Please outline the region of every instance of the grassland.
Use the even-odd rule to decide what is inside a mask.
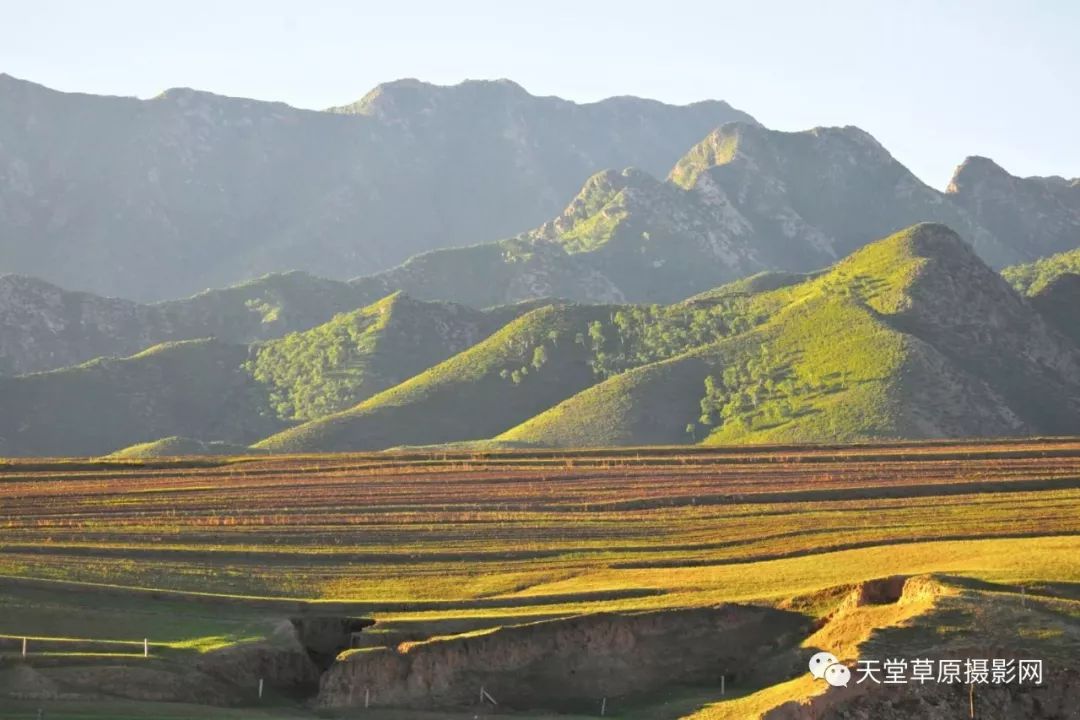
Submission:
[[[32,638],[53,653],[128,651],[94,641],[152,641],[152,655],[195,653],[271,633],[276,623],[303,607],[374,616],[389,643],[595,611],[676,608],[732,601],[790,603],[885,575],[937,574],[1038,593],[1057,593],[1080,584],[1080,440],[1041,440],[731,448],[642,448],[592,451],[406,452],[355,455],[107,461],[11,461],[0,466],[0,635]],[[808,601],[802,607],[811,614],[827,612]],[[0,657],[16,650],[0,638]]]
[[[615,450],[565,454],[533,452],[344,455],[169,463],[7,464],[0,475],[0,573],[4,576],[224,595],[358,602],[395,608],[426,601],[466,610],[478,603],[525,612],[525,597],[588,593],[620,598],[590,600],[598,606],[653,606],[700,595],[701,599],[768,594],[759,578],[736,588],[723,579],[726,567],[749,579],[745,566],[794,573],[800,566],[820,568],[797,591],[846,573],[812,558],[836,552],[876,573],[881,563],[934,570],[934,547],[953,542],[941,570],[957,569],[969,559],[997,582],[1022,569],[1010,565],[1011,548],[1042,543],[1066,549],[1080,530],[1080,442],[1048,440],[975,444],[886,445],[845,448]]]

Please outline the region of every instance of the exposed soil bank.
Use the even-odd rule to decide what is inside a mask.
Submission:
[[[236,688],[215,678],[189,668],[139,667],[128,665],[96,665],[36,668],[21,663],[0,670],[0,697],[28,700],[95,700],[118,698],[159,702],[181,702],[223,706],[239,704],[244,699]]]
[[[316,703],[321,708],[363,707],[366,697],[373,705],[424,708],[459,707],[476,703],[482,686],[503,707],[566,710],[594,706],[602,699],[649,692],[671,684],[719,684],[722,675],[728,683],[758,683],[769,679],[756,677],[768,657],[797,644],[808,628],[804,616],[768,608],[732,605],[709,608],[629,614],[599,614],[500,628],[486,633],[439,638],[393,648],[370,648],[348,654],[323,675]]]
[[[225,681],[245,691],[247,696],[255,692],[261,679],[267,686],[295,696],[309,696],[317,690],[321,670],[301,647],[277,647],[261,643],[252,643],[229,647],[205,653],[196,662],[197,669],[211,676]]]
[[[354,647],[354,635],[375,624],[374,620],[367,618],[346,617],[327,615],[307,615],[300,617],[295,617],[290,620],[298,642],[309,654],[314,662],[324,669],[330,666],[338,655],[343,651]]]
[[[372,619],[325,615],[295,617],[282,623],[269,642],[244,643],[209,652],[200,657],[196,665],[199,670],[247,690],[257,687],[261,679],[267,686],[291,695],[310,697],[318,691],[321,672],[331,666],[340,653],[354,646],[356,636],[376,622]]]

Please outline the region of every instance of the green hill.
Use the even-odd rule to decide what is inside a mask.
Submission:
[[[522,316],[478,344],[432,368],[345,411],[295,427],[260,442],[257,446],[278,451],[305,452],[384,448],[399,445],[419,445],[488,438],[544,410],[595,381],[588,345],[583,336],[590,322],[608,316],[618,308],[602,306],[569,306],[546,306]]]
[[[1031,303],[1052,326],[1080,346],[1080,249],[1050,256],[1031,263],[1004,268],[1002,276],[1017,290],[1028,297]]]
[[[531,309],[533,305],[510,306],[486,312],[451,303],[420,302],[398,292],[385,299],[356,311],[339,315],[323,325],[255,346],[252,359],[245,366],[253,377],[268,388],[271,402],[278,416],[285,420],[310,420],[348,408],[470,347],[516,315]]]
[[[0,420],[0,455],[97,455],[168,436],[182,436],[200,443],[215,441],[242,446],[298,421],[313,419],[353,405],[466,349],[514,318],[535,308],[540,301],[482,311],[448,303],[421,302],[398,293],[367,307],[341,315],[313,329],[250,347],[206,339],[162,344],[126,359],[102,358],[68,369],[0,379],[0,403],[7,411]],[[172,452],[175,442],[131,452]]]
[[[0,380],[0,447],[0,455],[99,455],[136,443],[173,435],[212,438],[243,445],[282,426],[270,409],[257,383],[241,368],[248,356],[248,347],[211,340],[197,340],[159,345],[125,359],[98,359],[73,368]]]
[[[188,437],[172,436],[155,441],[137,444],[112,453],[106,457],[113,459],[127,459],[131,460],[189,456],[227,455],[232,456],[257,454],[263,452],[243,445],[236,445],[219,441],[203,441]]]
[[[260,443],[260,447],[295,452],[383,448],[398,445],[424,445],[486,439],[528,419],[604,378],[617,376],[630,369],[671,358],[687,350],[744,331],[768,317],[760,307],[750,307],[743,293],[702,302],[688,302],[670,306],[650,305],[565,305],[542,308],[528,313],[477,345],[421,374],[346,411],[289,429]]]
[[[66,290],[34,278],[14,275],[0,275],[0,374],[25,374],[68,367],[102,356],[124,357],[156,344],[209,337],[238,345],[280,337],[289,332],[308,329],[331,319],[337,313],[352,311],[390,293],[345,282],[321,279],[300,271],[271,275],[223,289],[209,290],[188,298],[152,304],[146,304]]]
[[[1080,274],[1080,248],[1047,257],[1028,264],[1017,265],[1006,268],[1002,271],[1002,275],[1020,292],[1027,295],[1034,295],[1045,288],[1058,277],[1068,273]]]
[[[68,369],[0,379],[0,455],[99,455],[140,443],[129,453],[228,452],[257,440],[261,449],[295,452],[337,451],[468,442],[570,446],[682,442],[730,443],[1080,433],[1080,349],[1074,317],[1080,290],[1080,276],[1065,273],[1028,299],[982,262],[969,243],[944,226],[924,223],[867,246],[825,271],[812,274],[770,271],[729,283],[671,305],[587,305],[539,300],[481,311],[454,303],[420,301],[399,292],[306,331],[248,346],[207,340],[168,343],[124,359],[101,359]]]
[[[958,236],[942,226],[920,225],[865,248],[817,279],[754,296],[749,304],[770,318],[749,331],[654,365],[644,366],[605,381],[497,437],[501,441],[550,445],[604,445],[704,440],[708,443],[849,440],[872,438],[1007,435],[1079,431],[1080,361],[1075,350],[984,264]]]

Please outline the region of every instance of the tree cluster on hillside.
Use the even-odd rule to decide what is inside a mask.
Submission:
[[[328,323],[303,333],[296,333],[259,346],[244,368],[258,381],[268,386],[271,405],[279,417],[286,420],[306,420],[316,418],[348,407],[356,402],[361,389],[368,381],[368,364],[361,351],[369,352],[375,339],[369,332],[371,317],[345,314]]]
[[[718,374],[706,376],[704,383],[705,392],[700,402],[700,415],[696,421],[687,425],[686,432],[695,440],[699,433],[707,433],[730,422],[736,423],[746,430],[783,424],[804,412],[803,403],[816,395],[837,392],[847,385],[846,377],[827,377],[801,376],[792,370],[792,363],[777,356],[764,344],[758,355],[729,365]]]
[[[751,316],[736,299],[725,299],[705,306],[695,304],[628,306],[613,312],[607,322],[597,321],[590,323],[585,334],[578,336],[578,342],[587,342],[591,353],[591,366],[598,377],[607,378],[637,367],[673,357],[687,351],[746,331],[765,318]]]
[[[553,330],[548,333],[544,342],[535,346],[524,346],[521,350],[522,357],[530,359],[520,367],[515,369],[503,368],[499,374],[501,378],[509,380],[515,385],[520,384],[532,372],[538,372],[550,362],[552,353],[557,352],[559,345],[559,335],[558,331]],[[551,342],[552,351],[548,351],[546,343]]]

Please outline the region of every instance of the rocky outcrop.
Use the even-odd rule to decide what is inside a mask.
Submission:
[[[1012,243],[1013,226],[1003,218],[1010,213],[1037,223],[1043,211],[1034,203],[1018,209],[1001,193],[985,201],[994,212],[974,212],[961,189],[945,194],[921,182],[870,135],[856,127],[815,128],[804,132],[778,132],[753,124],[733,122],[716,129],[695,146],[675,166],[664,183],[633,169],[595,174],[559,216],[522,237],[561,246],[575,258],[604,274],[628,300],[639,302],[671,302],[765,269],[804,272],[820,269],[876,239],[913,224],[930,221],[946,224],[960,234],[988,264],[998,267],[1032,257],[1033,249],[1027,241]],[[1080,224],[1064,216],[1052,231],[1062,236],[1080,229]],[[1060,195],[1071,196],[1076,190],[1047,181]]]
[[[366,699],[377,705],[434,708],[461,706],[475,703],[481,687],[503,707],[566,710],[596,706],[602,699],[645,693],[672,683],[718,685],[722,676],[728,682],[752,685],[765,679],[754,677],[763,660],[795,644],[808,623],[802,616],[760,607],[725,605],[719,607],[633,614],[600,614],[495,629],[491,631],[403,644],[396,648],[369,648],[346,654],[324,674],[316,704],[324,709],[360,706]]]
[[[881,237],[916,223],[932,221],[949,225],[971,243],[989,264],[999,266],[1016,261],[1007,244],[1001,242],[992,229],[982,227],[940,192],[922,183],[872,136],[857,127],[823,127],[800,132],[781,132],[734,122],[713,132],[676,165],[668,179],[712,203],[727,203],[752,231],[746,234],[767,268],[805,271],[824,266]]]

